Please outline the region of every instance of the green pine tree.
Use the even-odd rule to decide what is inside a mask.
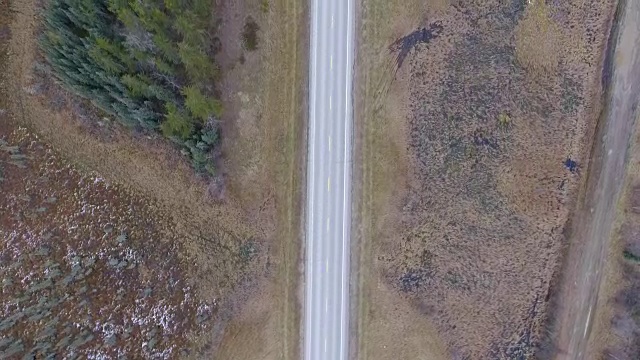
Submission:
[[[185,97],[185,105],[194,117],[198,118],[203,121],[206,121],[212,115],[218,118],[221,116],[222,110],[222,106],[220,101],[203,95],[197,87],[193,86],[189,86],[183,90],[183,94]]]
[[[185,114],[181,111],[172,103],[166,103],[166,112],[165,121],[162,123],[161,128],[164,135],[168,137],[174,137],[181,140],[187,140],[194,130],[193,121]]]

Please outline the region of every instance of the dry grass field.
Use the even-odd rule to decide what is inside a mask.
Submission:
[[[190,352],[196,357],[228,359],[295,359],[298,353],[298,302],[299,218],[302,155],[305,90],[305,11],[304,3],[286,0],[218,1],[220,51],[217,58],[223,74],[219,90],[225,106],[222,128],[223,143],[218,166],[223,176],[213,180],[206,180],[195,175],[181,154],[158,137],[148,134],[131,134],[120,127],[115,121],[98,113],[85,103],[64,91],[42,73],[36,40],[39,29],[39,1],[1,1],[0,41],[7,41],[2,87],[6,95],[0,111],[17,126],[26,127],[28,136],[36,136],[45,148],[53,148],[60,159],[74,168],[78,177],[97,176],[120,193],[120,198],[131,198],[149,224],[163,230],[162,241],[130,236],[131,242],[148,247],[148,262],[175,246],[175,271],[189,283],[193,304],[216,304],[208,327],[201,328],[191,323],[182,324],[180,341],[193,343],[198,353]],[[251,25],[255,43],[248,45],[245,30],[248,21]],[[156,300],[168,306],[175,300],[159,293]],[[149,269],[149,276],[154,276],[153,271],[171,273],[166,268]],[[173,260],[154,260],[172,268]],[[183,310],[189,317],[197,308]],[[98,200],[104,190],[96,190]],[[86,219],[99,226],[99,220]],[[196,327],[203,331],[190,334]],[[106,236],[103,241],[114,242]]]
[[[557,273],[566,239],[565,227],[584,177],[594,128],[600,108],[601,82],[600,73],[612,12],[612,2],[581,1],[481,1],[392,2],[367,0],[361,2],[359,57],[357,118],[362,182],[358,237],[360,242],[358,350],[362,359],[459,359],[532,358],[542,339],[551,283]]]
[[[299,357],[300,296],[297,292],[300,270],[302,192],[306,144],[305,140],[307,51],[306,44],[306,2],[290,0],[248,0],[244,1],[219,1],[224,18],[230,20],[221,24],[222,53],[218,60],[226,74],[222,84],[223,100],[232,109],[222,131],[227,134],[223,141],[224,167],[235,182],[228,187],[242,202],[252,221],[266,217],[269,246],[266,250],[270,267],[268,279],[253,292],[245,308],[231,322],[218,355],[222,359],[295,359]],[[257,50],[249,51],[238,40],[245,29],[249,16],[259,26]]]

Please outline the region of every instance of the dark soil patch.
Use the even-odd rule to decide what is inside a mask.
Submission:
[[[438,37],[443,29],[441,23],[436,22],[431,24],[430,24],[428,28],[424,28],[417,30],[410,34],[397,40],[390,46],[390,51],[398,53],[396,59],[396,68],[400,68],[410,51],[415,48],[419,44],[427,44],[432,40]]]
[[[260,29],[258,25],[252,17],[248,16],[246,19],[242,34],[242,39],[244,48],[249,51],[253,51],[257,49],[259,40],[258,36],[258,32]]]

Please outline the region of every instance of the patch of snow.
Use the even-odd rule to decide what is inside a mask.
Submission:
[[[174,348],[175,348],[175,345],[172,345],[163,351],[162,352],[155,350],[157,351],[150,351],[147,347],[147,342],[143,342],[143,351],[147,359],[152,359],[154,360],[159,359],[163,359],[165,360],[170,358]]]
[[[86,352],[86,359],[93,360],[109,360],[112,358],[108,356],[108,354],[99,349],[91,349]]]
[[[175,326],[173,320],[175,316],[175,306],[171,305],[165,305],[161,304],[165,301],[161,301],[158,305],[154,306],[151,310],[151,317],[156,324],[162,326],[165,333],[172,333]]]

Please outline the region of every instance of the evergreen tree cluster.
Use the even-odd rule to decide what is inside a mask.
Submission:
[[[45,31],[40,43],[55,76],[72,91],[90,100],[102,110],[115,116],[126,125],[134,128],[156,130],[181,145],[197,170],[213,174],[214,170],[209,154],[218,141],[217,119],[221,116],[222,109],[220,101],[213,97],[213,84],[217,76],[217,69],[212,60],[210,32],[213,0],[50,0],[44,15]]]

